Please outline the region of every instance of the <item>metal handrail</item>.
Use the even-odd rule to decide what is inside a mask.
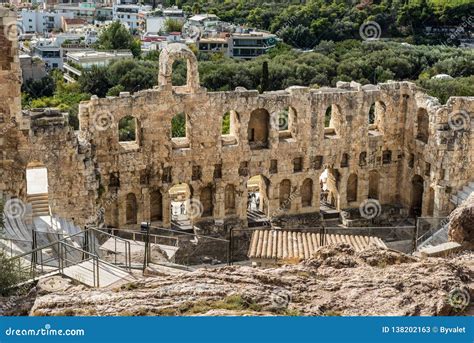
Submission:
[[[45,232],[33,230],[35,234],[39,232],[44,234],[45,233],[56,234],[63,237],[52,243],[44,246],[39,247],[37,249],[50,247],[56,243],[61,241],[61,242],[71,238],[83,235],[83,238],[90,232],[94,231],[103,234],[107,235],[117,240],[124,242],[125,246],[125,267],[131,270],[131,246],[129,241],[120,237],[112,235],[108,233],[93,227],[88,227],[83,231],[81,231],[74,234],[68,235],[61,233],[57,233]],[[86,251],[82,249],[83,252],[88,252]]]
[[[212,240],[216,240],[224,242],[228,242],[228,240],[220,238],[218,238],[210,236],[203,235],[192,233],[176,230],[164,228],[154,226],[150,226],[150,228],[157,229],[161,230],[176,233],[180,233],[178,234],[183,235],[196,236],[202,238],[207,238]]]
[[[135,241],[139,241],[136,239],[136,235],[145,236],[146,236],[146,234],[132,230],[122,229],[109,229],[113,232],[123,232],[132,234],[132,240]],[[165,239],[174,240],[175,242],[175,246],[178,246],[179,242],[179,238],[178,237],[168,236],[159,235],[149,234],[149,237],[153,237],[154,239],[154,244],[158,244],[157,242],[157,238],[161,238]],[[115,236],[113,237],[119,237],[117,236],[113,235]]]

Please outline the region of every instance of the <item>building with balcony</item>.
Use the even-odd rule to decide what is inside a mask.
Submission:
[[[248,31],[246,32],[237,33],[232,33],[231,38],[229,42],[229,56],[232,57],[242,59],[251,59],[259,56],[264,54],[272,48],[276,46],[277,40],[277,36],[268,32],[260,31]]]
[[[66,61],[64,64],[64,79],[68,82],[75,82],[81,76],[83,71],[90,69],[94,66],[107,66],[112,62],[117,60],[134,58],[132,54],[128,49],[123,51],[89,51],[68,53],[66,57]]]
[[[22,27],[23,27],[24,33],[47,33],[57,29],[58,31],[61,27],[62,21],[64,19],[69,19],[73,18],[73,13],[58,13],[40,10],[35,10],[23,9],[20,13],[18,20]]]

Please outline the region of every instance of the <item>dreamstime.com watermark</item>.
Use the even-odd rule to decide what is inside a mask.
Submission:
[[[50,324],[46,324],[43,328],[33,329],[20,329],[11,327],[5,330],[5,335],[10,337],[21,336],[85,336],[86,334],[84,329],[52,329]]]

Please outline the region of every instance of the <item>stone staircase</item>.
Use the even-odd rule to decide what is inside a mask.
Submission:
[[[28,195],[28,203],[30,203],[32,207],[32,216],[34,217],[45,216],[50,216],[49,199],[47,192],[42,194],[38,194]]]
[[[451,195],[451,199],[450,197],[451,202],[457,206],[459,205],[467,199],[474,191],[474,181],[471,181],[455,194]]]
[[[448,243],[448,239],[449,223],[443,223],[439,228],[435,230],[431,230],[425,234],[427,238],[422,241],[417,248],[417,252],[429,251],[436,247],[440,247]],[[450,199],[453,204],[457,207],[467,199],[474,191],[474,180],[466,185],[455,194],[452,195]]]
[[[419,245],[417,249],[418,251],[435,246],[448,242],[449,223],[445,223],[441,228],[437,230]]]

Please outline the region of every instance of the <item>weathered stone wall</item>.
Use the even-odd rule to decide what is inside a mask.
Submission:
[[[441,105],[408,81],[362,86],[356,83],[339,83],[337,88],[312,89],[305,87],[292,87],[285,90],[260,94],[254,90],[237,89],[229,92],[208,92],[200,86],[196,59],[190,50],[183,45],[173,44],[160,55],[159,87],[133,94],[123,93],[118,97],[97,98],[81,103],[79,112],[80,130],[74,134],[65,124],[41,129],[30,127],[29,117],[21,116],[19,101],[20,81],[18,59],[14,44],[6,49],[15,63],[0,75],[0,87],[16,89],[14,94],[6,98],[1,92],[0,104],[4,113],[14,114],[28,125],[15,128],[9,134],[21,136],[17,145],[9,145],[8,154],[21,156],[23,151],[41,161],[50,171],[50,192],[54,212],[83,223],[101,207],[105,208],[105,219],[108,224],[122,225],[126,224],[127,196],[134,194],[137,201],[137,222],[151,219],[150,203],[162,204],[162,226],[170,227],[170,188],[179,183],[188,183],[193,198],[212,195],[212,215],[200,219],[207,221],[247,224],[247,181],[254,175],[264,176],[267,198],[263,206],[271,217],[317,214],[319,210],[320,188],[319,177],[325,168],[330,168],[331,196],[338,209],[356,207],[369,196],[377,198],[381,204],[400,204],[408,208],[413,207],[412,180],[416,174],[423,179],[423,215],[445,216],[450,210],[449,195],[474,178],[471,126],[474,98],[452,97],[446,105]],[[22,163],[17,158],[11,160],[17,175],[9,174],[4,162],[2,172],[9,176],[3,179],[3,189],[18,194],[24,194],[24,173],[29,157]],[[128,115],[137,119],[137,142],[119,142],[118,122]],[[188,61],[188,85],[179,87],[171,86],[172,62],[182,57]],[[186,138],[171,138],[171,120],[180,112],[186,113]],[[463,131],[448,123],[452,113],[467,113],[468,124]],[[230,135],[221,135],[223,114],[231,110],[233,115]],[[235,189],[235,209],[225,209],[226,189]],[[279,130],[279,114],[283,109],[289,112],[288,129]],[[333,111],[329,127],[325,127],[325,110],[332,105]],[[288,180],[290,184],[289,204],[282,202],[280,191],[288,192]],[[369,110],[376,103],[375,123],[369,125]],[[420,109],[426,110],[428,122],[418,124]],[[151,200],[151,193],[159,191],[162,196],[161,201]],[[351,196],[347,202],[347,186],[351,173]],[[354,198],[354,180],[358,181]],[[312,194],[307,188],[312,180]],[[426,137],[419,136],[422,128]]]
[[[189,183],[195,198],[199,199],[201,189],[211,186],[214,194],[213,217],[218,220],[229,219],[224,210],[225,187],[230,184],[236,189],[236,217],[246,222],[247,181],[251,176],[262,175],[268,180],[268,213],[274,216],[319,212],[319,177],[325,166],[337,171],[335,199],[338,208],[356,207],[369,196],[369,171],[375,171],[379,174],[378,199],[382,204],[399,203],[409,208],[411,204],[411,180],[417,173],[424,179],[423,214],[428,214],[429,186],[435,190],[433,215],[445,215],[450,211],[448,186],[457,189],[473,177],[473,171],[467,167],[472,159],[472,143],[465,138],[470,136],[470,131],[458,132],[448,126],[448,114],[462,109],[468,113],[472,112],[473,98],[452,98],[444,107],[423,93],[413,84],[406,82],[361,86],[355,83],[339,83],[338,88],[313,90],[305,87],[292,87],[284,91],[260,93],[240,89],[230,92],[208,92],[192,84],[177,88],[169,87],[169,78],[162,76],[160,85],[152,90],[143,91],[131,96],[125,92],[120,97],[101,99],[95,98],[81,105],[80,115],[81,131],[90,133],[96,146],[97,158],[107,194],[107,175],[120,175],[120,187],[118,191],[119,223],[124,224],[124,199],[131,191],[139,200],[139,221],[149,218],[149,195],[152,190],[159,190],[163,196],[163,225],[170,225],[168,190],[177,183]],[[268,141],[259,149],[253,149],[248,127],[254,116],[261,119],[263,110],[269,115]],[[128,115],[134,116],[139,124],[137,144],[120,143],[118,139],[118,121]],[[426,144],[416,139],[416,112],[425,107],[429,116],[429,137]],[[173,116],[184,111],[187,119],[187,137],[176,142],[171,136],[171,123]],[[229,111],[236,111],[237,123],[233,140],[221,134],[223,114]],[[278,113],[289,107],[297,114],[287,133],[278,130]],[[313,200],[310,206],[302,208],[300,189],[305,179],[313,180]],[[279,193],[282,180],[289,180],[291,184],[291,203],[288,209],[281,208]],[[357,199],[348,204],[346,195],[348,177],[352,174],[357,174]],[[324,125],[324,114],[330,105],[337,105],[338,110],[333,114],[334,135]],[[383,103],[383,110],[377,114],[375,124],[369,127],[368,116],[371,105],[376,102]],[[294,158],[302,158],[303,166],[301,171],[294,172]],[[197,165],[201,171],[200,179],[193,179],[193,169]],[[222,178],[215,179],[215,168],[221,168]],[[164,170],[171,168],[171,178],[163,178]],[[179,51],[177,44],[163,58]],[[415,161],[413,168],[407,165],[412,153]],[[277,161],[277,172],[272,171],[272,159]],[[197,79],[197,69],[193,67],[191,79]],[[361,152],[366,154],[365,163],[360,163]],[[425,170],[429,162],[430,172]]]
[[[79,223],[83,223],[88,216],[94,213],[96,206],[98,183],[95,176],[96,171],[90,142],[80,142],[76,134],[67,123],[67,118],[50,110],[31,111],[21,111],[21,72],[17,48],[16,15],[0,7],[0,153],[0,190],[5,198],[18,197],[27,203],[26,170],[29,164],[44,165],[48,170],[49,201],[54,213],[67,218],[74,219]]]

